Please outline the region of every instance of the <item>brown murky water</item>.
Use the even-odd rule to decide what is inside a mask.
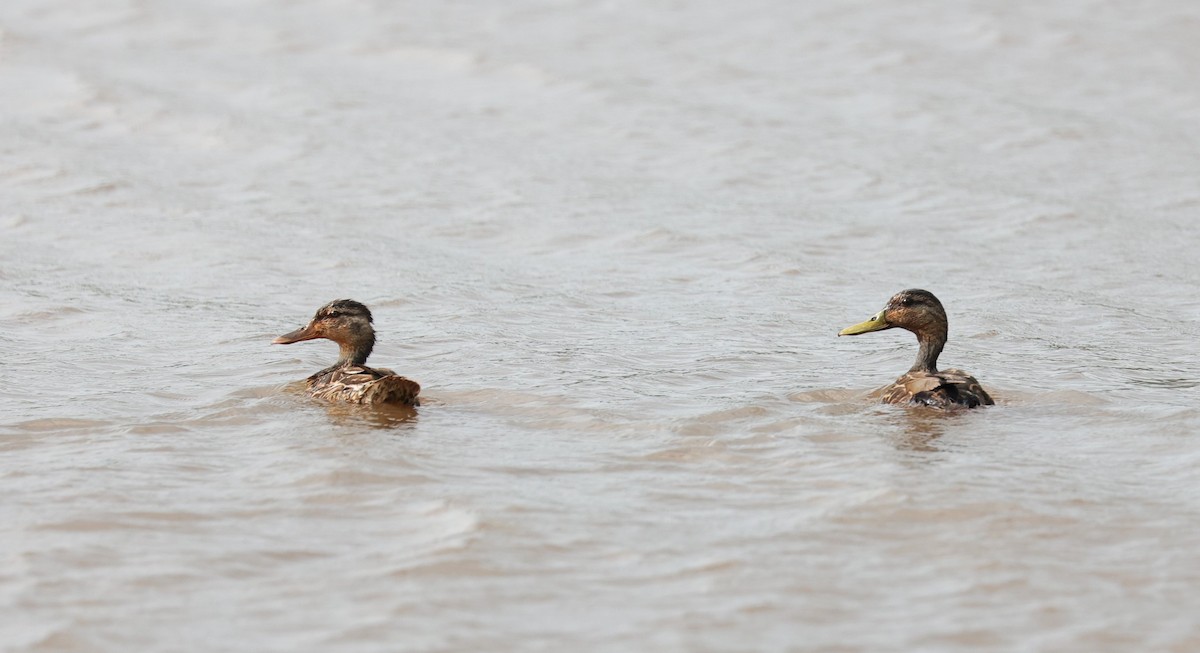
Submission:
[[[0,8],[0,651],[1200,651],[1200,267],[1200,130],[1200,9],[1192,2],[841,3],[725,2],[261,2],[6,0]],[[314,405],[288,385],[332,361],[331,344],[268,345],[335,297],[359,298],[374,309],[381,340],[372,361],[421,381],[427,400],[416,416]],[[836,330],[875,312],[896,289],[930,288],[950,309],[952,338],[941,362],[974,372],[999,401],[989,410],[944,415],[873,405],[864,396],[908,367],[916,345],[900,331],[837,340]]]

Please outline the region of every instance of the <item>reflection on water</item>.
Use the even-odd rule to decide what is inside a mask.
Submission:
[[[360,425],[375,428],[391,428],[415,423],[418,418],[418,409],[404,405],[393,405],[389,404],[374,406],[366,406],[353,404],[330,402],[320,402],[323,408],[333,424],[343,427],[351,427]]]
[[[892,435],[890,439],[897,448],[914,451],[930,452],[939,451],[936,442],[949,429],[961,424],[964,410],[929,410],[922,407],[909,407],[905,406],[891,412],[889,422],[898,429],[899,433]]]

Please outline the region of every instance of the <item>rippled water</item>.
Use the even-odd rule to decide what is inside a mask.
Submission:
[[[0,651],[731,651],[1200,650],[1200,394],[1198,228],[1200,10],[1191,2],[829,3],[445,2],[10,0],[0,5],[0,552]],[[268,345],[337,296],[369,303],[382,339],[371,361],[421,381],[426,401],[416,416],[314,404],[292,383],[333,360],[332,344]],[[866,394],[908,368],[916,343],[899,331],[836,339],[906,286],[934,290],[951,313],[951,339],[941,363],[974,372],[999,402],[987,410],[944,415],[871,404]]]

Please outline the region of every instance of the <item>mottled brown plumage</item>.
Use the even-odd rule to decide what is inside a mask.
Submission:
[[[418,406],[420,386],[416,382],[398,375],[391,370],[371,368],[364,366],[350,366],[335,369],[327,372],[323,371],[308,377],[306,381],[311,395],[326,400],[365,404],[397,403],[412,406]]]
[[[913,332],[917,337],[920,347],[916,361],[911,369],[879,393],[884,403],[899,404],[919,404],[943,408],[958,406],[971,408],[995,403],[974,377],[958,369],[937,370],[936,363],[948,337],[948,322],[942,303],[930,292],[916,288],[899,292],[890,299],[884,309],[868,320],[842,330],[839,335],[854,335],[899,327]]]
[[[336,342],[340,348],[340,356],[337,363],[306,378],[309,394],[318,398],[334,401],[362,404],[379,404],[392,403],[418,407],[420,385],[387,369],[366,367],[365,363],[373,348],[375,341],[372,316],[367,306],[352,300],[336,300],[320,308],[306,326],[274,339],[274,344],[289,344],[306,340],[325,338]]]
[[[882,399],[883,403],[899,404],[913,403],[941,407],[956,405],[971,408],[994,403],[975,378],[960,370],[950,369],[934,373],[920,372],[910,372],[903,375],[890,385],[884,388]]]

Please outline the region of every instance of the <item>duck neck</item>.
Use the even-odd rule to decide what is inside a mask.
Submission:
[[[909,372],[920,372],[937,373],[937,360],[944,347],[947,337],[946,328],[931,330],[923,330],[916,333],[920,348],[915,363]]]
[[[339,360],[337,366],[341,367],[352,366],[365,366],[366,361],[373,349],[375,338],[373,333],[368,333],[362,337],[353,341],[343,342],[339,342],[340,352]]]

